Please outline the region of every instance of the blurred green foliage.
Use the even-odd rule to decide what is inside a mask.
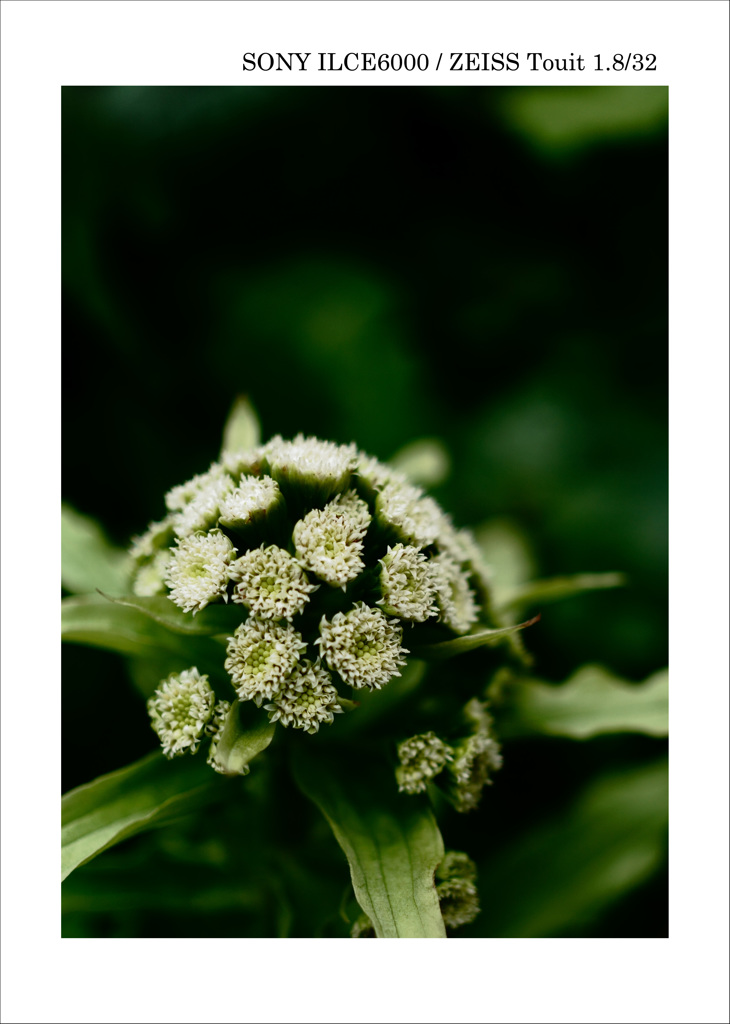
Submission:
[[[162,513],[165,490],[205,468],[219,451],[221,425],[235,396],[246,392],[261,417],[264,436],[304,432],[358,445],[383,459],[420,438],[436,439],[451,459],[451,473],[433,492],[460,524],[480,525],[480,539],[491,543],[496,586],[505,592],[535,576],[622,571],[631,585],[548,606],[527,639],[540,680],[560,682],[590,661],[628,680],[642,680],[667,665],[666,355],[667,153],[665,88],[76,88],[63,89],[63,496],[70,506],[98,520],[121,546]],[[463,934],[663,936],[667,928],[663,848],[662,739],[623,734],[589,740],[516,737],[505,742],[505,765],[476,815],[460,817],[445,809],[448,846],[469,851],[479,865],[484,911]],[[240,784],[256,797],[256,812],[236,806],[210,819],[136,837],[75,872],[64,885],[67,935],[347,935],[348,926],[336,911],[349,892],[347,867],[332,837],[293,790],[286,839],[254,772]],[[128,764],[156,747],[142,703],[151,681],[138,661],[131,673],[114,653],[68,645],[64,651],[64,790]],[[88,709],[103,700],[113,709],[103,735],[89,736]],[[448,464],[431,454],[423,463],[434,485]],[[514,905],[517,866],[530,885]],[[477,656],[458,663],[465,688]],[[106,540],[91,528],[90,542],[101,553]],[[84,564],[65,585],[77,591]],[[123,568],[111,555],[106,567],[112,576]],[[70,529],[89,527],[70,513]]]

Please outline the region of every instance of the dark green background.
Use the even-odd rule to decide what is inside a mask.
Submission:
[[[235,395],[247,392],[260,414],[265,435],[304,432],[358,445],[383,459],[421,435],[442,438],[454,457],[451,479],[434,493],[461,525],[507,516],[529,536],[541,575],[619,569],[631,578],[627,590],[594,594],[551,607],[528,638],[540,676],[559,682],[584,661],[600,662],[629,679],[639,680],[667,663],[667,357],[667,90],[660,88],[137,88],[63,89],[63,499],[100,520],[120,544],[163,513],[164,491],[206,467],[218,452],[223,421]],[[659,741],[623,736],[590,742],[522,741],[507,746],[508,763],[477,816],[460,822],[449,845],[482,854],[558,808],[600,771],[642,764],[662,750]],[[73,647],[64,652],[64,789],[127,763],[155,746],[142,705],[115,656]],[[665,877],[661,874],[572,934],[652,936],[666,934]],[[180,922],[141,911],[124,925],[113,914],[84,917],[85,934],[174,934]],[[210,910],[190,934],[228,934],[229,918]],[[88,707],[101,696],[112,712],[103,731],[88,729]],[[145,857],[144,837],[106,856]]]

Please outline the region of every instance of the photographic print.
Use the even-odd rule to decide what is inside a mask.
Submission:
[[[667,88],[663,86],[65,86],[62,90],[63,346],[62,350],[63,938],[661,938],[667,936]]]

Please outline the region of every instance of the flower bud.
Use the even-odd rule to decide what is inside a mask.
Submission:
[[[338,703],[338,695],[329,675],[318,661],[314,663],[307,660],[301,660],[283,688],[271,703],[265,705],[271,723],[280,721],[282,725],[304,730],[311,735],[318,731],[320,724],[332,724],[335,713],[341,713],[342,709]]]
[[[253,618],[249,619],[237,628],[233,637],[229,637],[225,665],[240,700],[254,700],[258,707],[265,701],[276,697],[292,674],[301,654],[307,647],[300,634],[289,624],[285,626]]]
[[[208,722],[213,714],[215,695],[208,682],[208,676],[200,675],[196,667],[178,673],[173,673],[163,682],[147,703],[152,725],[162,744],[163,753],[169,758],[186,753],[196,753]]]
[[[433,731],[414,736],[400,743],[398,747],[399,766],[395,769],[399,790],[412,795],[426,790],[428,783],[440,773],[453,758],[453,752],[450,746],[442,741]]]
[[[294,558],[285,551],[274,545],[266,547],[262,544],[260,548],[250,550],[231,564],[229,574],[235,584],[231,600],[247,607],[253,615],[263,619],[289,619],[303,610],[317,586],[310,584],[303,570]]]
[[[472,922],[480,912],[478,893],[475,882],[476,878],[476,864],[464,853],[450,850],[436,870],[437,893],[445,926],[452,930]]]
[[[178,541],[165,571],[165,581],[170,590],[170,598],[186,612],[197,612],[211,602],[221,598],[227,599],[227,589],[231,563],[236,552],[230,540],[219,530],[212,530],[207,534],[201,533]]]
[[[349,613],[337,612],[330,621],[323,617],[320,624],[321,636],[315,643],[321,646],[321,651],[330,668],[339,673],[343,680],[356,688],[367,687],[371,689],[378,689],[393,677],[401,675],[398,669],[404,665],[408,651],[401,646],[402,630],[396,620],[387,618],[379,609],[371,608],[360,601]]]

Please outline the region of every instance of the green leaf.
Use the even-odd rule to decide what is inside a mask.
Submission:
[[[365,767],[361,768],[365,755],[358,758],[351,748],[340,750],[339,757],[321,754],[311,742],[307,748],[302,744],[296,752],[294,763],[295,777],[301,789],[323,812],[348,860],[355,895],[362,910],[370,917],[378,938],[446,937],[434,883],[434,872],[444,853],[443,841],[426,798],[399,795],[392,770],[369,751]]]
[[[510,129],[522,135],[545,155],[558,156],[572,154],[583,148],[618,138],[625,139],[640,135],[646,139],[666,131],[668,96],[666,88],[634,86],[608,86],[597,90],[584,87],[560,87],[548,90],[529,88],[509,91],[500,97],[502,112]]]
[[[139,597],[135,596],[113,597],[103,592],[102,596],[112,603],[136,609],[168,629],[178,633],[201,636],[230,635],[247,617],[246,611],[242,606],[234,604],[216,604],[210,605],[194,615],[190,613],[185,613],[166,596]]]
[[[502,594],[498,612],[511,611],[524,612],[529,606],[543,605],[561,600],[588,591],[618,587],[626,585],[626,577],[620,573],[605,573],[601,574],[583,574],[538,580],[524,584]]]
[[[451,463],[448,451],[443,443],[437,439],[421,439],[407,445],[396,453],[389,461],[391,466],[403,473],[414,483],[424,487],[430,487],[437,486],[445,481],[450,473]]]
[[[72,593],[84,593],[100,588],[123,592],[129,589],[131,566],[127,553],[111,544],[96,520],[79,513],[66,503],[61,508],[62,570],[62,586]]]
[[[272,740],[277,725],[269,723],[264,712],[251,706],[249,701],[245,706],[237,699],[233,704],[228,715],[216,748],[215,761],[222,772],[228,775],[245,775],[249,773],[249,762],[256,756],[268,747]]]
[[[505,736],[537,733],[581,739],[607,733],[637,732],[664,737],[668,732],[668,671],[663,669],[640,684],[629,683],[596,664],[581,667],[566,683],[557,686],[530,679],[508,682],[497,699],[504,702],[500,716],[500,733]]]
[[[61,633],[63,641],[83,644],[130,655],[145,657],[162,651],[178,655],[186,660],[188,665],[196,665],[201,672],[221,675],[223,671],[224,649],[216,640],[198,636],[185,636],[174,632],[135,608],[112,603],[99,594],[65,598],[62,602]]]
[[[211,788],[217,779],[204,761],[186,757],[169,763],[160,752],[156,752],[129,766],[66,793],[62,802],[62,878],[106,849],[136,833],[167,824],[194,810],[211,797]]]
[[[416,657],[431,661],[438,660],[445,660],[476,649],[486,645],[491,645],[499,642],[513,634],[537,622],[540,617],[539,615],[527,621],[519,624],[494,629],[482,630],[476,633],[466,635],[453,640],[422,646],[414,649],[413,653]]]
[[[234,401],[224,428],[222,447],[221,452],[237,452],[253,448],[260,444],[261,438],[260,425],[254,407],[245,395],[240,395]]]
[[[492,937],[514,937],[529,938],[579,934],[582,928],[621,896],[650,877],[662,863],[665,850],[668,806],[666,760],[591,783],[568,811],[517,838],[492,859],[479,866],[479,889],[484,911],[480,934]]]

